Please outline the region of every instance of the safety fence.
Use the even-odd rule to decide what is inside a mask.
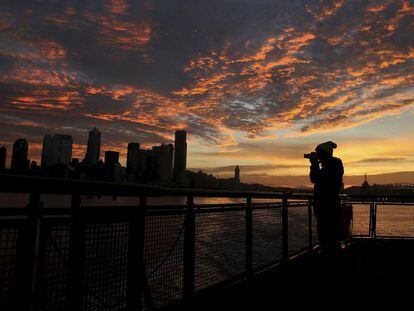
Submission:
[[[111,188],[108,184],[93,189],[84,183],[65,190],[62,194],[72,193],[70,207],[43,207],[39,189],[31,193],[28,205],[24,208],[0,208],[0,310],[127,310],[158,309],[191,299],[198,293],[249,278],[262,270],[287,261],[294,255],[312,250],[317,243],[315,222],[312,215],[312,196],[308,194],[294,194],[250,192],[181,190],[171,189]],[[413,203],[387,202],[373,198],[354,201],[354,232],[355,236],[374,237],[404,234],[409,236],[414,222]],[[137,204],[133,206],[82,206],[86,194],[90,195],[101,189],[97,194],[126,195],[137,197]],[[185,196],[187,200],[185,205],[148,206],[147,201],[150,196]],[[195,204],[197,197],[220,197],[238,198],[239,203],[219,204]],[[405,212],[403,217],[390,212],[393,207]],[[390,221],[396,221],[398,230],[388,225]],[[401,223],[407,223],[408,229],[402,232]],[[53,194],[59,193],[57,186],[53,186]],[[263,197],[270,202],[262,202]]]

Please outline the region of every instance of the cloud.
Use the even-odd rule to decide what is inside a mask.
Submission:
[[[389,114],[398,114],[413,106],[414,100],[414,43],[411,35],[414,29],[414,7],[411,1],[315,1],[227,0],[197,1],[135,1],[121,0],[95,1],[35,2],[27,1],[3,1],[0,5],[0,112],[9,119],[0,119],[0,128],[5,137],[13,137],[17,133],[39,143],[43,132],[49,128],[59,131],[70,131],[82,141],[86,131],[95,125],[105,129],[105,139],[113,146],[133,140],[147,144],[171,140],[173,129],[186,128],[196,139],[220,145],[229,152],[237,147],[241,136],[248,138],[264,137],[276,129],[289,129],[301,135],[354,127]]]
[[[376,158],[368,158],[352,162],[354,164],[360,163],[363,164],[368,163],[366,164],[373,163],[377,163],[392,162],[392,163],[404,161],[410,160],[409,159],[402,157],[390,157],[384,158],[378,157]]]

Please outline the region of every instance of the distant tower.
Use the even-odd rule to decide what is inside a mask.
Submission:
[[[51,135],[50,134],[46,134],[43,139],[42,147],[41,164],[41,168],[45,168],[49,167],[52,163],[53,143],[53,139]]]
[[[28,171],[30,163],[28,159],[28,143],[26,139],[17,139],[13,145],[13,147],[11,165],[12,170],[18,171],[21,172]]]
[[[7,153],[7,149],[5,147],[1,147],[0,150],[0,170],[4,170],[6,166]]]
[[[88,142],[87,149],[86,158],[87,168],[91,168],[97,165],[99,161],[100,156],[101,138],[101,133],[97,130],[96,126],[92,131],[89,132]]]
[[[367,191],[368,191],[370,186],[369,185],[369,184],[367,180],[367,174],[365,174],[364,177],[364,181],[361,186],[362,188],[362,190]]]
[[[236,183],[240,183],[240,169],[238,165],[236,165],[235,170],[235,172],[234,179]]]
[[[174,172],[173,177],[175,182],[181,184],[185,182],[186,167],[187,155],[187,147],[186,138],[187,134],[185,130],[175,131],[175,144],[174,149],[175,147],[174,160]]]
[[[132,142],[128,144],[127,160],[126,167],[126,175],[127,181],[131,182],[135,182],[137,179],[139,173],[140,163],[140,144],[138,143],[132,143]]]

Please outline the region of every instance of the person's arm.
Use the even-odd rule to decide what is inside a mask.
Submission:
[[[311,165],[310,168],[310,181],[314,184],[319,182],[320,180],[320,170],[319,163],[316,157],[312,157],[310,160]]]

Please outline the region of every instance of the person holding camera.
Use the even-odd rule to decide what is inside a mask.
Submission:
[[[314,195],[313,206],[314,214],[317,219],[317,231],[322,253],[334,253],[339,249],[339,245],[341,238],[341,203],[339,194],[341,189],[344,171],[343,163],[339,158],[333,157],[333,151],[337,146],[334,142],[329,141],[320,144],[316,147],[315,151],[309,154],[305,154],[305,158],[308,158],[311,164],[310,169],[310,180],[314,185]]]

